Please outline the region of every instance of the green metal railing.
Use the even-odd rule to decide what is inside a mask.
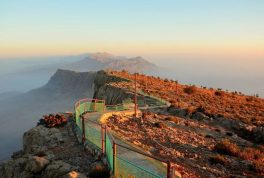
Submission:
[[[125,105],[106,106],[104,100],[88,99],[84,99],[79,101],[75,104],[75,114],[76,122],[78,129],[81,133],[83,138],[83,145],[87,142],[91,143],[101,150],[105,154],[109,164],[109,167],[114,176],[118,178],[120,177],[139,178],[143,177],[150,178],[154,178],[171,177],[172,168],[169,163],[165,161],[147,154],[140,152],[136,150],[132,147],[125,146],[117,142],[114,138],[110,131],[110,129],[103,125],[93,121],[89,120],[85,120],[83,115],[88,112],[92,112],[115,111],[121,111],[127,109]]]

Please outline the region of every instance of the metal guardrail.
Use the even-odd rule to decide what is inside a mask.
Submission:
[[[128,177],[139,178],[143,177],[152,178],[161,178],[163,177],[172,178],[174,174],[172,174],[174,168],[170,162],[161,159],[145,153],[136,150],[127,146],[121,144],[116,141],[110,131],[110,129],[106,126],[93,121],[84,119],[83,115],[88,112],[103,112],[107,110],[112,111],[121,111],[127,109],[123,104],[115,105],[105,105],[105,100],[89,99],[83,99],[75,103],[75,117],[79,132],[82,136],[82,140],[83,144],[88,141],[94,145],[99,149],[103,151],[101,152],[106,155],[111,171],[115,177]],[[146,162],[157,166],[165,168],[163,172],[159,170],[159,171],[150,169],[150,167],[146,165]],[[135,162],[129,159],[129,156],[132,156],[133,158],[138,157],[141,161],[145,159],[145,163]]]

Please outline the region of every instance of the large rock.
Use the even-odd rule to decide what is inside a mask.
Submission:
[[[187,114],[187,109],[183,109],[172,107],[168,107],[167,110],[168,112],[176,116],[185,118],[186,117],[188,113]]]
[[[253,135],[253,136],[256,142],[259,143],[264,143],[264,127],[255,127],[252,129]]]
[[[57,178],[67,176],[68,174],[69,173],[75,170],[76,168],[69,164],[62,161],[54,161],[52,162],[47,166],[42,175],[42,177],[48,177]]]
[[[25,166],[30,158],[32,158],[32,155],[25,155],[21,157],[16,159],[11,159],[6,162],[1,166],[0,167],[0,177],[7,178],[29,178],[33,176],[34,175],[30,172],[24,170]]]
[[[30,159],[29,160],[27,164],[25,169],[28,171],[35,173],[39,173],[40,172],[49,164],[49,160],[45,159],[47,158],[35,156]]]
[[[191,118],[193,119],[200,120],[205,120],[210,118],[204,114],[200,112],[194,112],[196,113],[192,114]]]
[[[46,150],[41,150],[37,149],[36,151],[35,147],[40,148],[43,146],[56,146],[56,144],[57,144],[64,141],[64,139],[61,133],[58,129],[54,128],[49,129],[44,127],[45,126],[37,126],[28,131],[24,133],[23,138],[23,148],[26,153],[34,152],[33,153],[40,151],[44,151]]]

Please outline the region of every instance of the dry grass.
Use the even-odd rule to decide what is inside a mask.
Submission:
[[[222,140],[218,143],[215,145],[214,150],[221,154],[224,154],[232,156],[238,156],[239,154],[239,147],[235,144],[231,143],[228,139],[224,139]]]
[[[184,87],[184,92],[188,94],[192,94],[196,92],[197,90],[196,86],[192,85],[194,86],[189,86],[185,88]]]
[[[251,166],[253,170],[261,174],[264,174],[264,152],[262,148],[260,147],[253,147],[239,148],[236,144],[232,143],[227,139],[224,139],[215,145],[214,150],[221,154],[223,154],[237,157],[238,158],[249,161],[251,162]],[[223,163],[224,159],[224,158],[218,155],[214,157],[209,158],[211,159],[209,160],[215,163]]]

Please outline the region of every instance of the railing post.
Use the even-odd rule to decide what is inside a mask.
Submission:
[[[105,125],[104,127],[104,139],[105,151],[105,155],[106,153],[106,141],[107,129]]]
[[[115,177],[116,169],[115,171],[116,168],[116,164],[115,166],[116,162],[116,144],[113,140],[113,174]]]
[[[101,126],[101,138],[102,142],[101,143],[102,149],[102,153],[105,154],[105,137],[104,128],[102,124]]]
[[[171,162],[169,160],[167,163],[167,178],[171,178]]]
[[[96,103],[97,99],[95,99],[94,102],[94,112],[96,112]]]
[[[84,146],[86,138],[85,137],[85,127],[84,118],[85,117],[81,116],[82,120],[82,143]]]
[[[135,79],[134,83],[135,81],[134,86],[135,84],[134,89],[134,110],[135,114],[134,112],[136,118],[137,116],[137,84],[136,86],[137,82],[137,75],[135,72]]]

